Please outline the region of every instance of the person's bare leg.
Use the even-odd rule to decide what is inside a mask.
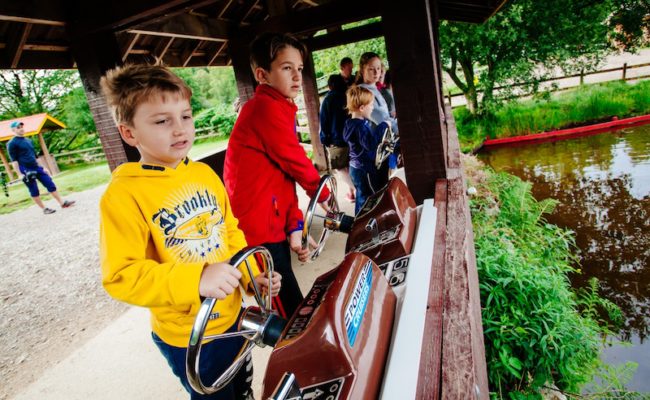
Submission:
[[[55,192],[49,192],[56,200],[62,207],[64,202],[64,201],[58,193],[58,191],[53,191]]]
[[[35,196],[37,197],[32,197],[32,200],[42,209],[46,208],[45,207],[45,206],[42,200],[41,200],[40,196]]]

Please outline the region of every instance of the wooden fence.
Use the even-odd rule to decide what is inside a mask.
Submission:
[[[631,70],[647,67],[650,67],[650,63],[646,63],[631,65],[625,63],[620,67],[586,72],[583,70],[579,73],[565,76],[542,79],[537,82],[522,82],[504,86],[498,86],[494,88],[495,91],[528,86],[537,83],[545,83],[562,81],[563,80],[579,78],[579,85],[574,85],[566,86],[559,88],[552,88],[551,92],[555,92],[573,89],[584,84],[586,77],[609,73],[620,72],[620,78],[603,80],[603,82],[619,80],[626,81],[637,80],[650,78],[650,74],[643,74],[631,76],[627,73]],[[454,107],[462,105],[453,105],[452,98],[463,97],[464,93],[457,93],[453,94],[448,90],[447,98],[448,104],[455,106]],[[522,93],[511,96],[510,98],[515,98],[528,96],[532,93]],[[478,93],[482,92],[480,89]]]
[[[106,157],[102,146],[97,146],[89,148],[58,153],[52,155],[58,165],[68,165],[78,163],[88,163],[106,160]],[[224,136],[220,133],[211,131],[209,128],[196,129],[197,134],[196,139],[199,140],[206,139],[211,137]],[[0,164],[0,171],[5,169]]]

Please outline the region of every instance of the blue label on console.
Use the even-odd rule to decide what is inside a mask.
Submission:
[[[368,261],[363,267],[355,284],[350,300],[346,307],[344,317],[344,322],[350,347],[354,345],[368,302],[372,283],[372,262]]]

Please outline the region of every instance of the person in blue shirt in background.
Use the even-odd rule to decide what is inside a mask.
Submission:
[[[346,92],[347,86],[343,77],[339,74],[335,74],[330,76],[328,80],[329,91],[323,100],[320,111],[320,139],[326,151],[330,167],[336,174],[338,178],[344,182],[349,187],[345,197],[351,202],[355,202],[355,189],[349,173],[349,150],[347,142],[343,139],[343,130],[345,123],[350,117],[346,108]]]
[[[347,107],[353,117],[346,121],[343,133],[343,137],[348,144],[350,151],[350,174],[356,190],[355,215],[357,215],[368,197],[378,191],[387,184],[388,176],[384,163],[379,171],[375,165],[376,152],[385,131],[389,126],[387,121],[382,121],[375,128],[370,119],[374,106],[375,97],[371,91],[364,87],[354,85],[347,90]]]
[[[46,207],[41,199],[37,181],[38,180],[58,202],[63,209],[73,205],[76,201],[63,200],[57,191],[56,186],[51,178],[50,173],[38,164],[35,151],[31,140],[25,138],[24,123],[20,121],[13,121],[10,125],[15,137],[10,140],[7,145],[8,152],[15,169],[20,171],[23,181],[27,187],[34,202],[43,210],[44,214],[53,214],[56,210]]]

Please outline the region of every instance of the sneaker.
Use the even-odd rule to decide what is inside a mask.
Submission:
[[[67,208],[70,207],[76,203],[76,201],[71,201],[65,200],[61,207],[63,208]]]
[[[46,214],[51,214],[56,212],[56,210],[49,208],[47,208],[47,207],[43,209],[43,213]]]

